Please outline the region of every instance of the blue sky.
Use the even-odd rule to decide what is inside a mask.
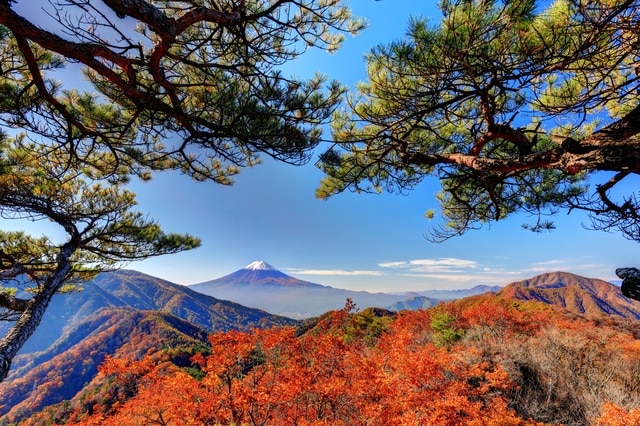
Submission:
[[[205,183],[194,183],[183,177],[163,174],[137,190],[142,209],[158,219],[167,230],[193,233],[203,238],[203,245],[198,250],[132,264],[132,268],[182,284],[202,282],[230,273],[256,260],[264,260],[281,270],[302,279],[342,288],[376,291],[398,291],[443,288],[462,288],[480,284],[506,284],[545,272],[560,270],[603,279],[615,279],[615,267],[635,265],[639,254],[637,243],[630,242],[619,235],[585,230],[582,225],[588,219],[583,215],[563,212],[555,219],[559,229],[549,233],[535,234],[520,229],[529,218],[520,216],[439,244],[430,243],[424,236],[434,224],[424,218],[425,210],[436,207],[434,195],[440,188],[436,179],[427,179],[407,196],[387,194],[373,195],[343,193],[325,201],[314,199],[314,191],[323,176],[312,163],[300,168],[265,160],[263,165],[243,170],[232,187],[222,187]],[[342,49],[334,55],[311,51],[289,66],[294,74],[305,76],[317,70],[350,86],[365,78],[364,54],[372,47],[404,35],[410,15],[430,16],[435,24],[438,20],[433,3],[417,0],[376,1],[359,0],[351,3],[355,14],[367,18],[370,27],[357,37],[348,37]]]
[[[585,230],[586,215],[562,212],[555,219],[558,229],[549,233],[535,234],[520,229],[528,217],[520,216],[439,244],[430,243],[425,237],[433,223],[424,218],[425,211],[436,206],[434,195],[440,189],[436,179],[427,179],[407,196],[387,194],[371,195],[344,193],[324,201],[314,198],[314,191],[322,176],[312,162],[299,168],[265,159],[262,165],[242,171],[231,188],[209,183],[197,183],[176,174],[160,174],[150,183],[133,185],[132,189],[138,194],[140,209],[159,222],[166,231],[188,233],[202,237],[203,246],[196,250],[130,264],[126,267],[181,284],[192,284],[217,278],[232,272],[256,260],[264,260],[284,272],[302,279],[341,288],[386,292],[434,289],[467,288],[477,284],[502,285],[546,272],[560,270],[608,280],[615,279],[614,268],[624,266],[636,266],[639,252],[637,243],[630,242],[619,235]],[[343,48],[337,54],[329,55],[322,52],[310,52],[288,67],[286,71],[301,76],[309,75],[317,70],[350,86],[365,78],[364,54],[373,46],[403,36],[410,15],[437,16],[432,2],[420,0],[357,0],[352,3],[355,14],[367,18],[370,25],[360,36],[347,38]]]

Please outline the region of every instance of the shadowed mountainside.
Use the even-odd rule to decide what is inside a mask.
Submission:
[[[255,309],[248,308],[237,303],[217,299],[192,290],[185,286],[180,285],[132,270],[121,270],[99,274],[96,278],[82,284],[82,291],[66,294],[54,295],[41,324],[20,353],[43,351],[62,335],[63,330],[103,308],[131,308],[143,310],[157,310],[175,315],[209,331],[237,329],[248,329],[258,326],[265,326],[289,324],[295,324],[295,321]],[[0,333],[4,333],[10,324],[0,323]]]

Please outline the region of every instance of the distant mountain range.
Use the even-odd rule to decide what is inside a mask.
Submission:
[[[421,291],[417,294],[421,296],[427,297],[441,301],[442,300],[449,300],[460,299],[480,294],[489,293],[489,292],[494,293],[500,291],[504,287],[495,285],[491,286],[487,285],[477,285],[468,289],[440,290],[431,290]]]
[[[193,290],[219,298],[229,300],[276,314],[298,319],[317,316],[327,311],[342,308],[348,297],[360,308],[381,307],[395,311],[427,308],[445,300],[461,299],[485,293],[496,293],[501,297],[518,300],[533,300],[556,306],[581,315],[610,315],[632,319],[640,319],[640,304],[624,297],[618,285],[597,279],[587,278],[564,272],[552,272],[503,286],[479,285],[469,289],[451,290],[434,290],[402,294],[375,293],[340,289],[297,279],[278,270],[264,261],[256,261],[237,271],[218,279],[190,286]]]
[[[349,297],[359,308],[380,307],[396,310],[425,308],[436,304],[440,301],[461,298],[489,291],[499,291],[501,287],[478,286],[468,290],[438,290],[427,292],[403,294],[376,293],[341,289],[300,280],[284,273],[264,261],[256,261],[235,272],[217,279],[189,286],[193,290],[221,299],[234,301],[246,306],[262,309],[268,312],[297,319],[313,317],[331,310],[342,308]]]

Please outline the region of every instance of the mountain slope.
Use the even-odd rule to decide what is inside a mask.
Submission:
[[[132,270],[120,270],[100,274],[94,279],[83,284],[80,292],[55,295],[50,304],[41,325],[27,342],[21,353],[41,351],[50,346],[62,333],[64,328],[69,326],[105,307],[115,308],[120,307],[148,310],[158,310],[172,314],[210,331],[236,329],[248,329],[258,326],[266,326],[284,324],[295,324],[293,320],[272,315],[266,312],[245,307],[233,302],[223,301],[192,290],[185,286],[180,285]],[[0,323],[0,333],[4,333],[9,325]]]
[[[205,331],[167,312],[121,308],[105,307],[66,327],[63,336],[45,351],[20,357],[10,377],[11,382],[0,385],[0,410],[0,414],[9,412],[18,419],[46,405],[68,399],[92,406],[98,397],[94,390],[101,386],[95,375],[97,367],[107,355],[121,358],[142,356],[147,354],[157,356],[165,348],[202,346],[206,335]],[[563,308],[556,313],[561,316],[571,312],[595,319],[608,316],[640,319],[640,305],[622,296],[620,288],[607,282],[562,272],[553,272],[510,284],[497,293],[471,297],[459,301],[459,305],[485,313],[491,311],[477,307],[484,300],[492,299],[506,301],[505,307],[513,307],[511,300],[535,301]],[[103,303],[126,303],[144,308],[163,307],[168,311],[183,312],[200,319],[198,308],[207,301],[232,309],[238,305],[219,301],[203,295],[194,295],[188,289],[131,271],[122,271],[116,274],[107,274],[86,288],[99,294],[80,306],[81,310]],[[267,315],[263,312],[247,309],[273,323],[293,321]],[[279,288],[296,289],[295,281],[285,285],[264,285],[273,291]],[[240,318],[252,318],[251,314],[240,311],[236,315]],[[226,329],[234,324],[223,320],[220,329]],[[307,289],[326,288],[320,285],[302,286]],[[274,270],[264,267],[253,271],[265,271],[272,274]],[[256,322],[249,321],[240,326],[246,329]],[[254,293],[263,287],[254,283],[246,286],[254,285]],[[315,302],[310,292],[302,293]],[[627,325],[636,321],[619,320]],[[0,417],[0,424],[10,419]]]
[[[606,320],[576,315],[540,302],[515,301],[490,293],[445,304],[434,310],[406,312],[400,315],[381,310],[367,309],[348,315],[343,309],[309,321],[296,333],[278,331],[258,332],[250,336],[217,336],[216,341],[226,349],[205,355],[207,370],[199,381],[163,361],[155,370],[135,367],[112,369],[121,373],[112,379],[114,391],[94,394],[88,387],[79,398],[38,415],[39,424],[51,424],[51,419],[60,419],[59,424],[67,424],[92,405],[93,401],[105,401],[84,424],[247,424],[257,418],[270,425],[309,424],[360,424],[365,417],[373,423],[407,425],[473,424],[528,425],[635,425],[640,404],[640,378],[636,373],[640,351],[636,342],[640,322],[612,316]],[[140,382],[140,392],[114,406],[108,403],[124,381],[131,390]]]
[[[602,280],[588,278],[565,272],[553,272],[540,275],[527,280],[512,283],[508,285],[499,293],[502,297],[519,300],[534,300],[561,307],[577,314],[595,316],[612,315],[632,319],[640,319],[640,304],[624,297],[619,287]]]
[[[330,287],[301,280],[288,275],[278,270],[271,265],[263,261],[255,261],[243,268],[223,277],[204,283],[189,286],[195,290],[204,286],[210,287],[214,286],[217,289],[232,288],[238,285],[242,285],[250,287],[270,287],[297,288],[332,289]]]
[[[359,308],[374,307],[386,307],[407,299],[407,295],[397,295],[340,289],[297,279],[278,270],[265,262],[257,261],[235,272],[217,279],[189,286],[193,290],[221,299],[232,300],[243,305],[261,309],[276,314],[299,319],[312,317],[320,315],[328,311],[342,308],[349,297]]]
[[[138,309],[160,310],[171,313],[194,324],[198,325],[209,331],[237,329],[250,329],[257,326],[290,325],[297,323],[288,318],[275,316],[259,310],[248,308],[237,303],[225,301],[197,292],[185,286],[179,285],[135,271],[120,271],[112,273],[101,274],[92,282],[108,293],[114,295],[125,306]]]
[[[28,357],[20,357],[14,360],[13,368],[22,367],[28,358],[33,366],[48,359],[45,357],[53,353],[44,349],[55,343],[61,352],[68,345],[78,343],[65,341],[64,336],[65,330],[72,328],[81,321],[103,308],[128,308],[159,311],[172,314],[209,332],[234,329],[247,330],[257,327],[267,327],[275,325],[296,325],[297,321],[287,318],[273,315],[263,311],[242,306],[236,303],[221,300],[193,291],[186,287],[179,285],[135,271],[122,270],[98,274],[96,278],[83,284],[83,290],[75,293],[55,295],[50,304],[42,322],[20,352],[20,354],[32,354]]]
[[[42,360],[35,367],[30,359],[20,368],[12,370],[6,381],[0,384],[1,405],[0,415],[6,415],[0,421],[11,419],[18,420],[40,410],[49,405],[73,398],[85,386],[96,378],[99,366],[107,356],[129,359],[138,359],[146,355],[159,354],[160,348],[201,347],[206,344],[207,332],[198,327],[167,313],[120,308],[104,308],[84,319],[71,328],[58,340],[59,344],[54,345],[41,355]],[[28,358],[30,353],[18,357]]]

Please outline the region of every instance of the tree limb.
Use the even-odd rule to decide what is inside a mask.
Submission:
[[[18,312],[24,312],[27,308],[30,300],[18,298],[0,290],[0,307],[6,308]]]

